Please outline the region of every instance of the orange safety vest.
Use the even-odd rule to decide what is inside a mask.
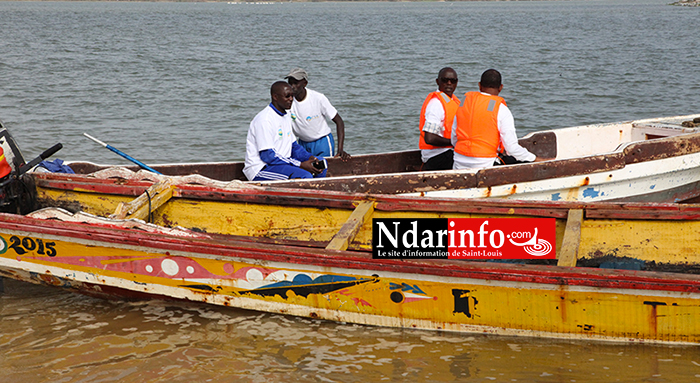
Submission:
[[[466,92],[464,102],[459,108],[456,115],[457,120],[457,124],[455,152],[468,157],[495,158],[501,145],[497,119],[499,109],[501,104],[506,105],[505,101],[502,97],[490,95],[485,95],[480,92]]]
[[[443,136],[448,139],[451,139],[451,132],[454,118],[460,103],[459,99],[453,95],[451,98],[444,93],[439,91],[429,93],[423,104],[420,116],[419,129],[420,127],[420,136],[419,149],[436,149],[442,147],[427,144],[424,139],[423,129],[425,122],[425,112],[428,104],[433,98],[437,98],[441,103],[445,112],[444,129],[445,127]]]
[[[4,150],[0,146],[0,178],[3,178],[9,174],[12,170],[12,169],[7,160],[4,154]]]

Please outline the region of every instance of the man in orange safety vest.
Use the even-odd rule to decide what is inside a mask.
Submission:
[[[519,144],[515,129],[514,119],[503,98],[498,96],[503,88],[501,75],[496,69],[489,69],[482,74],[479,84],[479,92],[466,92],[464,101],[457,111],[455,124],[453,128],[451,141],[454,145],[454,169],[479,168],[492,167],[498,156],[499,149],[503,148],[507,154],[522,162],[534,162],[537,157]]]
[[[440,70],[436,80],[438,90],[429,94],[422,105],[419,124],[420,132],[419,146],[423,164],[422,170],[445,170],[452,169],[453,163],[453,153],[451,139],[451,135],[454,118],[460,103],[459,99],[453,94],[458,82],[457,74],[454,69],[447,67]]]

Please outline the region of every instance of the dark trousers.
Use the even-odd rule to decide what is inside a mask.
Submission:
[[[454,151],[451,149],[431,158],[426,162],[424,163],[422,168],[424,171],[443,170],[451,170],[453,167],[453,163]]]

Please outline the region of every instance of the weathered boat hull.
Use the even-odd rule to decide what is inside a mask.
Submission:
[[[498,198],[549,201],[614,202],[681,202],[700,196],[700,152],[687,155],[627,165],[620,169],[613,169],[603,172],[564,177],[546,179],[528,182],[499,185],[485,188],[434,191],[407,195],[418,195],[434,197],[465,198]]]
[[[0,235],[6,246],[0,256],[0,275],[30,282],[61,286],[104,296],[130,297],[145,294],[269,312],[379,326],[574,339],[685,343],[700,343],[700,276],[663,273],[452,261],[376,260],[364,253],[272,245],[196,234],[187,237],[111,227],[106,224],[79,224],[0,215]]]

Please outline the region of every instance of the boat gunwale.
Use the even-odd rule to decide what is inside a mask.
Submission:
[[[176,186],[173,198],[228,202],[240,202],[271,205],[350,209],[359,202],[368,200],[375,202],[375,211],[407,211],[452,213],[499,214],[511,215],[538,216],[554,218],[566,218],[570,209],[585,209],[585,218],[610,218],[654,220],[700,220],[700,204],[655,203],[637,202],[588,202],[566,201],[531,201],[507,199],[479,199],[439,198],[393,195],[385,195],[302,189],[259,188],[229,189],[213,186],[181,184]],[[51,173],[33,173],[34,180],[39,188],[88,191],[99,194],[119,194],[132,197],[142,194],[154,182],[117,179],[94,179],[71,174]]]

